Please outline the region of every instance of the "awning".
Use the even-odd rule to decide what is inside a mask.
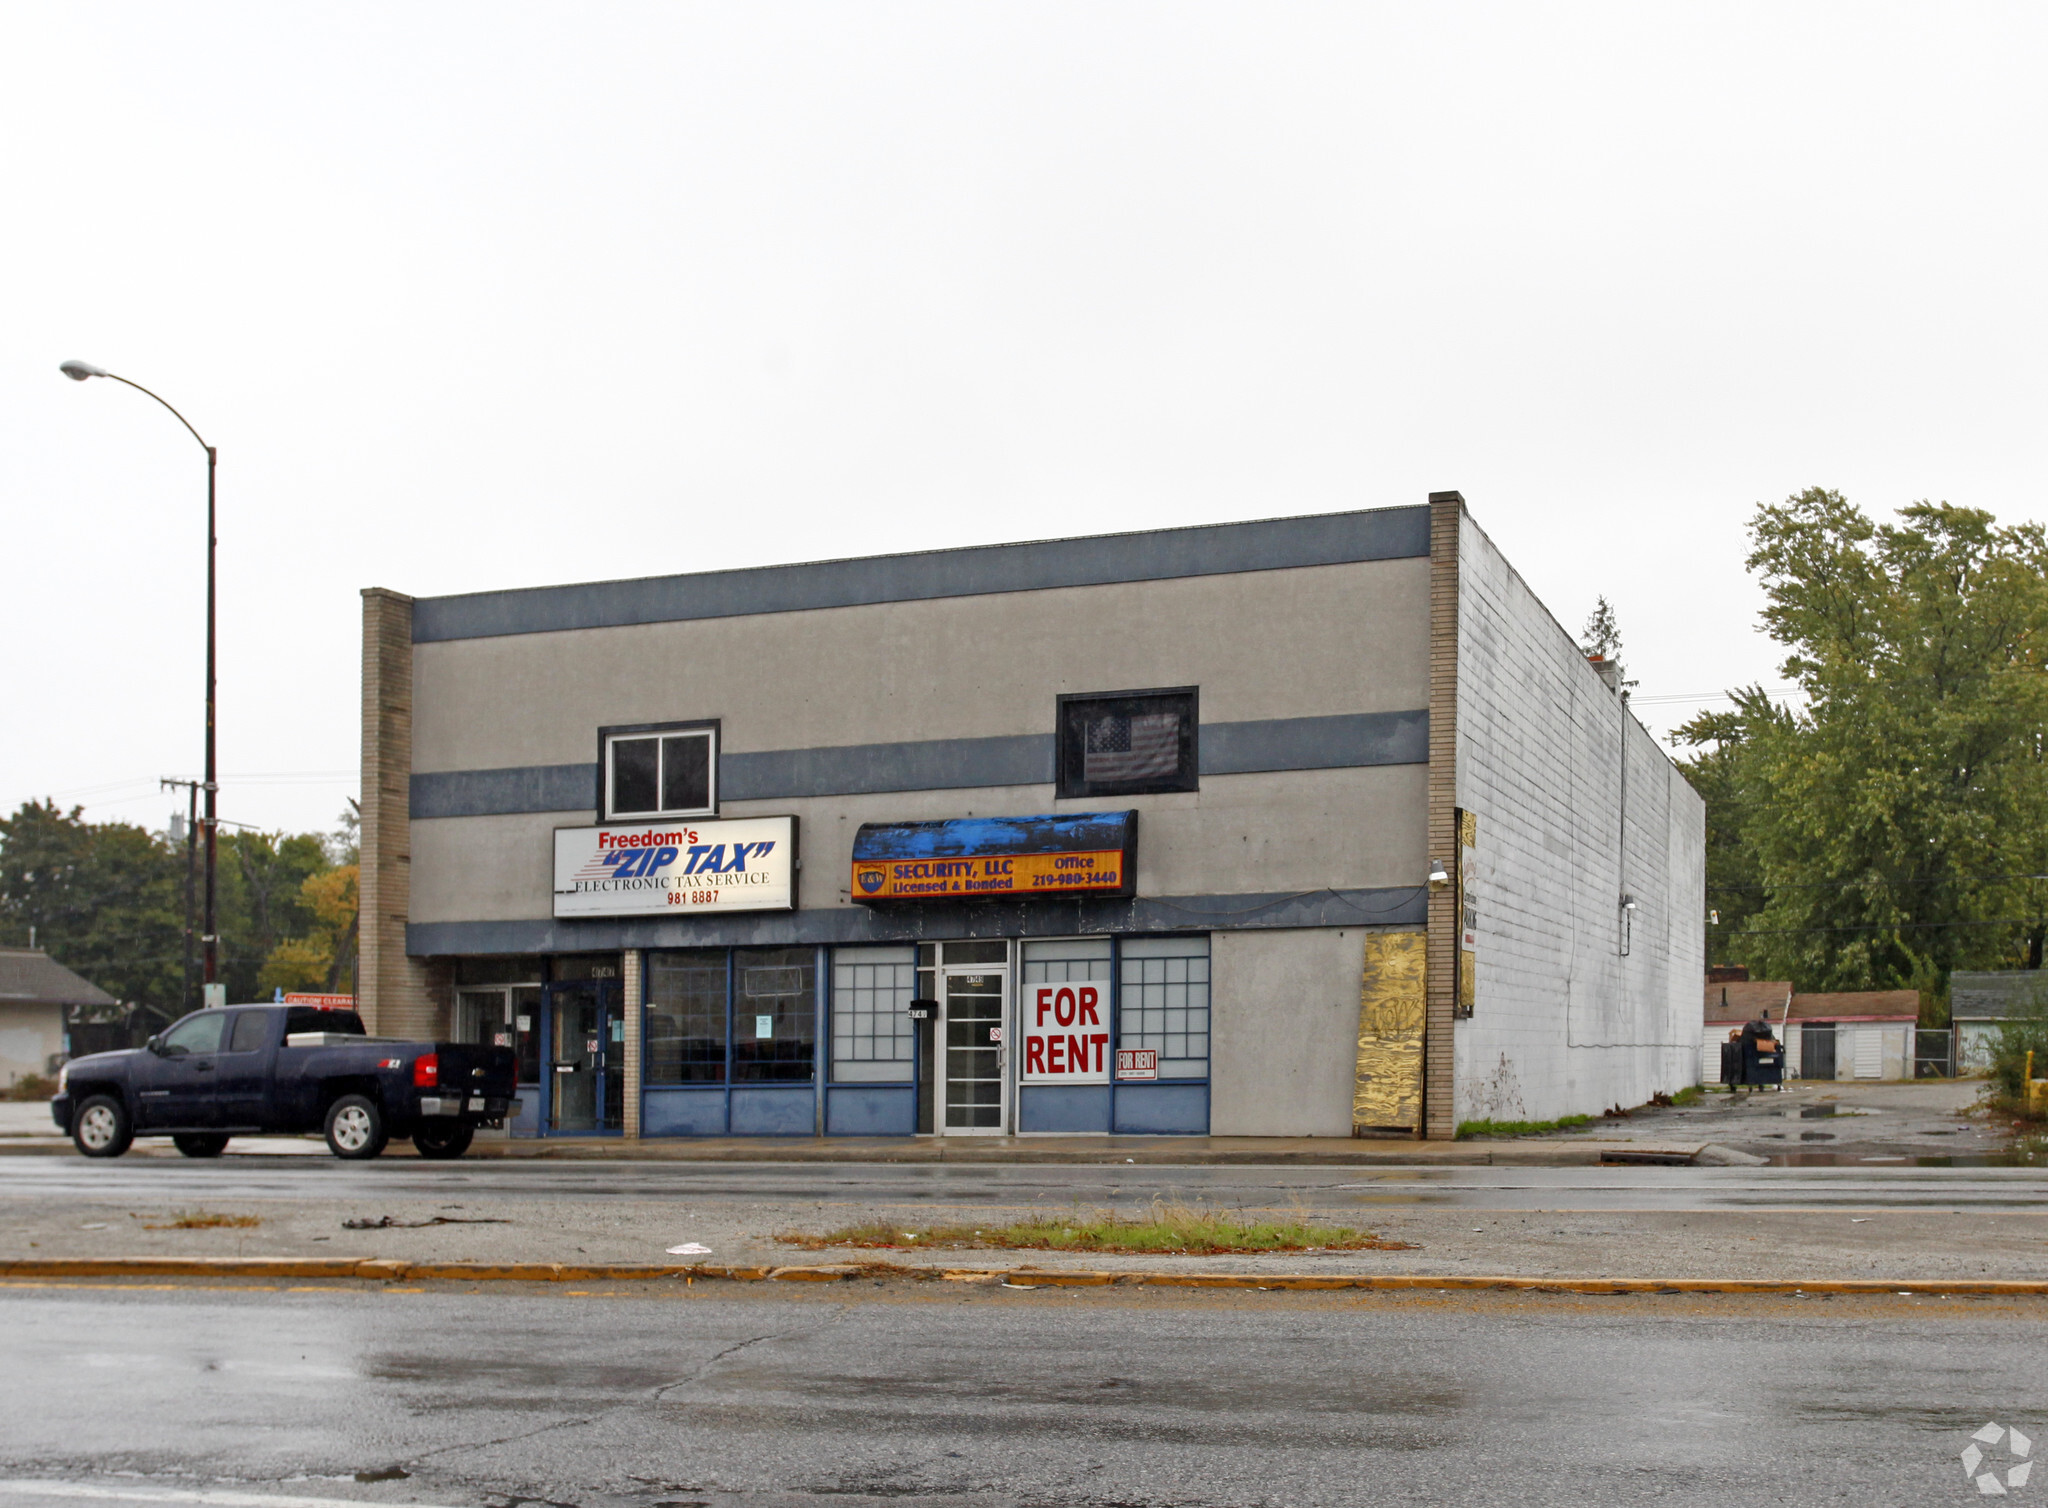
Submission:
[[[863,824],[854,835],[851,898],[864,903],[942,900],[953,901],[1031,895],[1098,894],[1129,896],[1135,881],[1136,810],[1013,817],[978,817],[925,822]]]

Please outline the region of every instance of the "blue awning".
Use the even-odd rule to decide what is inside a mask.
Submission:
[[[1011,897],[1081,894],[1128,896],[1134,891],[1137,814],[1136,810],[861,825],[854,838],[851,877],[851,897],[862,904],[990,900]]]
[[[1136,810],[1108,812],[1080,812],[1021,817],[979,817],[920,822],[863,824],[855,835],[852,856],[858,862],[943,857],[968,857],[1124,850],[1135,846]]]

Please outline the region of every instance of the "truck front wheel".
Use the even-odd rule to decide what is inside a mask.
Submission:
[[[380,1109],[373,1100],[357,1093],[339,1097],[329,1108],[324,1125],[325,1139],[334,1155],[345,1160],[366,1160],[376,1158],[386,1147],[388,1136]]]
[[[471,1146],[475,1127],[462,1121],[422,1122],[415,1130],[412,1139],[421,1158],[444,1160],[459,1158]]]
[[[109,1158],[121,1156],[132,1145],[133,1129],[129,1116],[121,1102],[113,1097],[101,1095],[89,1098],[73,1113],[72,1138],[78,1151],[86,1157]]]

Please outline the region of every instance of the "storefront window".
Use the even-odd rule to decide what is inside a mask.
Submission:
[[[832,1076],[835,1082],[910,1082],[916,1034],[907,1010],[916,988],[915,949],[903,947],[839,948],[833,952],[832,1035]]]
[[[1055,941],[1028,941],[1023,944],[1023,968],[1022,983],[1026,986],[1093,980],[1107,982],[1111,975],[1113,958],[1111,939],[1103,937]]]
[[[520,1083],[539,1083],[539,1026],[542,992],[538,985],[513,985],[509,987],[458,990],[456,998],[454,1041],[514,1048]]]
[[[646,956],[647,979],[643,1077],[647,1084],[724,1083],[726,1074],[727,1048],[728,954],[724,948],[650,953]]]
[[[1060,799],[1198,790],[1198,700],[1193,687],[1173,690],[1090,696],[1068,695],[1059,698],[1057,792]]]
[[[1157,1071],[1161,1079],[1207,1077],[1209,1055],[1210,951],[1207,937],[1124,939],[1119,946],[1119,1049],[1150,1049],[1158,1052]]]
[[[808,947],[773,949],[736,949],[733,953],[734,1005],[734,1081],[739,1083],[808,1082],[814,1077],[815,1029],[817,1011],[816,950]]]

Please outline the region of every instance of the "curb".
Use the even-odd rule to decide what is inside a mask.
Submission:
[[[1680,1279],[1370,1274],[1242,1274],[1199,1272],[936,1268],[881,1262],[855,1262],[791,1266],[751,1266],[640,1264],[485,1263],[334,1258],[140,1258],[28,1259],[0,1262],[0,1278],[183,1277],[406,1281],[527,1282],[693,1280],[832,1282],[861,1278],[899,1278],[997,1284],[1016,1288],[1138,1286],[1271,1290],[1470,1291],[1520,1291],[1553,1294],[1822,1294],[1912,1296],[2048,1297],[2048,1280],[1877,1280]]]

